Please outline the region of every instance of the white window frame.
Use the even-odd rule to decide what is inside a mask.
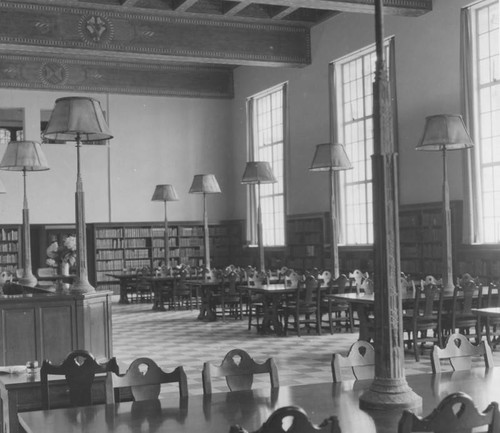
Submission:
[[[330,63],[332,106],[333,141],[342,143],[354,169],[341,172],[339,177],[340,183],[338,192],[339,238],[339,245],[373,245],[373,197],[371,156],[373,152],[373,86],[376,56],[375,44],[369,46],[345,56]],[[394,37],[388,37],[385,42],[385,51],[391,85],[391,91],[395,95],[394,74],[393,53],[394,47]],[[357,81],[362,84],[361,95],[357,93],[358,89],[353,82],[348,80],[347,73],[357,75]],[[394,105],[393,111],[395,125],[397,122],[396,110]],[[348,109],[352,117],[347,118],[346,113]],[[349,99],[349,103],[345,102],[346,94]]]
[[[467,22],[462,24],[466,29],[462,28],[462,32],[470,33],[462,36],[464,80],[464,118],[469,127],[475,145],[467,154],[466,165],[469,169],[465,193],[466,228],[464,242],[489,244],[500,243],[500,155],[498,151],[500,147],[500,57],[498,53],[500,44],[499,17],[499,0],[482,0],[463,9]],[[495,17],[492,8],[496,8],[496,22],[483,20],[485,16]],[[486,42],[480,49],[480,39]]]
[[[287,92],[287,83],[283,83],[251,96],[247,100],[248,159],[248,161],[266,161],[270,163],[277,182],[270,184],[264,184],[260,185],[262,218],[263,246],[268,247],[283,247],[285,243],[285,150],[287,146],[288,115]],[[257,246],[257,231],[256,227],[257,217],[256,187],[252,185],[249,189],[247,205],[247,241],[252,246]]]

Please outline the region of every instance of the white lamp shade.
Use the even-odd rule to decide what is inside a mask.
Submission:
[[[198,174],[194,176],[192,184],[189,193],[202,193],[206,194],[215,193],[221,193],[221,190],[214,174]]]
[[[83,142],[97,142],[113,138],[110,132],[99,102],[95,99],[84,97],[67,97],[57,99],[49,121],[43,134],[43,138],[61,141],[77,141],[77,137]]]
[[[173,185],[165,184],[160,185],[156,185],[154,193],[151,200],[154,201],[178,201],[179,198],[175,189]]]
[[[10,141],[0,163],[0,169],[14,171],[40,171],[49,170],[48,163],[39,143],[34,141]]]
[[[466,128],[461,115],[453,114],[441,114],[426,117],[426,121],[424,133],[416,149],[417,150],[431,151],[452,150],[464,149],[473,146],[473,142]]]
[[[317,145],[310,169],[312,171],[324,171],[335,170],[333,171],[352,169],[352,166],[342,144],[338,143],[325,143]]]
[[[245,170],[241,182],[242,184],[273,183],[277,182],[277,180],[268,161],[250,161],[246,163]]]

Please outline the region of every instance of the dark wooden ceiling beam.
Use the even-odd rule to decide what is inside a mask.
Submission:
[[[282,0],[268,0],[260,1],[258,3],[291,7],[299,7],[304,8],[356,13],[374,13],[374,0]],[[385,5],[384,10],[386,14],[410,16],[420,16],[432,10],[432,0],[384,0]]]
[[[238,3],[235,4],[231,7],[226,10],[224,14],[226,17],[235,16],[253,2],[249,0],[243,0]]]
[[[138,0],[120,0],[121,6],[128,7],[132,7],[136,6],[136,4],[140,1]]]
[[[115,57],[119,56],[125,59],[142,61],[146,59],[217,64],[273,66],[304,66],[310,63],[310,28],[283,22],[267,25],[256,22],[224,22],[220,20],[145,14],[131,14],[121,11],[112,12],[93,9],[0,2],[0,54],[3,45],[10,47],[17,46],[20,53],[27,50],[36,51],[45,49],[67,54],[77,50],[87,56]]]
[[[102,9],[109,10],[118,10],[120,9],[133,10],[137,12],[146,11],[154,11],[154,13],[169,13],[169,8],[160,8],[156,7],[159,0],[86,0],[83,2],[80,0],[28,0],[23,3],[46,5],[57,5],[71,7],[90,7],[96,10]],[[366,13],[374,14],[374,0],[259,0],[255,2],[262,5],[280,6],[315,9],[343,12]],[[432,0],[384,0],[384,13],[391,14],[409,16],[419,16],[432,10]],[[198,1],[196,0],[172,0],[173,5],[171,10],[178,12],[185,12]],[[6,2],[24,2],[21,0],[2,0]],[[240,0],[231,0],[237,2]]]
[[[81,92],[96,92],[130,94],[142,94],[158,96],[175,96],[205,98],[233,98],[233,69],[227,66],[142,64],[117,61],[90,60],[82,56],[75,58],[53,56],[0,54],[0,87]]]
[[[191,8],[194,4],[198,2],[198,0],[179,0],[173,3],[173,10],[177,12],[184,12]]]
[[[281,11],[273,16],[272,18],[276,20],[280,20],[288,16],[299,9],[298,7],[286,7]]]

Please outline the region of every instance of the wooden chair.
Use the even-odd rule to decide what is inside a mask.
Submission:
[[[335,330],[339,331],[343,328],[352,332],[353,330],[352,305],[348,303],[337,300],[329,296],[333,294],[343,294],[348,286],[349,281],[346,275],[342,274],[335,280],[330,282],[329,290],[321,293],[321,302],[320,306],[321,310],[321,319],[322,323],[326,323],[331,335]],[[328,319],[324,320],[323,317],[326,313]],[[320,284],[320,289],[323,287]]]
[[[202,379],[204,394],[208,395],[212,393],[212,377],[225,377],[230,391],[247,390],[252,388],[254,374],[269,374],[272,389],[279,387],[279,380],[277,368],[273,358],[268,358],[264,363],[260,364],[254,361],[247,352],[241,349],[233,349],[226,354],[221,364],[217,366],[209,362],[204,362],[202,373]]]
[[[462,278],[458,280],[458,283],[454,289],[451,311],[442,315],[442,325],[443,331],[447,334],[453,334],[457,331],[470,336],[470,332],[472,328],[477,342],[479,333],[477,315],[470,310],[482,305],[482,287],[478,287],[477,281],[468,274],[464,274]]]
[[[108,397],[112,391],[110,372],[119,373],[118,366],[114,357],[104,363],[98,363],[92,354],[84,350],[75,350],[67,355],[63,362],[59,365],[53,365],[49,360],[44,360],[41,366],[40,372],[41,394],[42,409],[47,410],[51,408],[48,375],[55,375],[65,376],[69,390],[69,401],[72,406],[84,406],[92,404],[92,385],[96,374],[105,373],[108,375],[106,382],[106,393]]]
[[[264,311],[264,300],[262,295],[253,293],[250,291],[246,294],[242,294],[243,298],[242,302],[245,302],[246,306],[246,311],[248,315],[248,331],[254,325],[259,331],[260,327],[260,319],[262,318]],[[257,287],[267,284],[267,274],[253,270],[247,270],[245,274],[246,275],[247,285]]]
[[[153,292],[151,283],[145,279],[146,276],[151,275],[151,269],[147,266],[136,270],[135,276],[127,281],[127,292],[130,296],[130,301],[141,302],[151,302],[153,297]]]
[[[172,299],[172,304],[174,309],[183,309],[181,308],[192,310],[195,295],[192,288],[187,283],[187,270],[184,269],[179,272],[178,277],[174,280],[173,284]]]
[[[495,317],[487,316],[479,320],[478,327],[479,334],[477,338],[481,339],[484,334],[487,341],[491,348],[495,349],[498,344],[500,333],[500,317]],[[483,303],[482,307],[488,307],[492,308],[496,307],[500,307],[500,297],[499,282],[495,281],[488,284],[488,290],[487,301]]]
[[[216,315],[221,317],[224,322],[226,316],[234,317],[236,319],[242,319],[243,313],[243,299],[242,292],[237,289],[237,284],[241,284],[241,272],[235,267],[224,270],[224,277],[223,286],[220,294],[212,296],[212,309],[216,311]]]
[[[320,286],[318,280],[311,275],[308,275],[304,283],[299,285],[300,279],[295,279],[297,286],[294,296],[290,296],[286,304],[283,308],[283,313],[285,321],[284,326],[284,332],[286,336],[290,328],[295,330],[300,337],[302,325],[309,334],[312,327],[314,327],[317,334],[321,334]]]
[[[350,348],[346,356],[339,353],[333,354],[331,364],[333,382],[339,382],[348,378],[342,374],[342,369],[349,369],[356,380],[369,379],[373,378],[375,373],[375,351],[373,346],[369,343],[362,340],[357,340]]]
[[[327,418],[318,426],[312,423],[305,410],[297,406],[285,406],[274,411],[259,429],[253,433],[316,433],[320,432],[325,433],[341,433],[338,418],[334,416]],[[229,433],[248,433],[245,429],[238,425],[230,426]]]
[[[425,343],[431,342],[433,344],[437,343],[440,347],[442,345],[441,314],[443,306],[443,298],[441,288],[434,284],[426,284],[422,281],[415,289],[414,301],[410,308],[403,313],[403,332],[408,333],[408,346],[413,348],[416,361],[420,361],[420,351],[423,350]]]
[[[477,345],[472,344],[467,337],[459,333],[455,333],[448,337],[444,349],[436,345],[432,349],[431,364],[433,373],[441,373],[441,360],[448,360],[453,371],[470,369],[472,365],[472,361],[474,357],[483,357],[486,369],[494,366],[491,349],[487,342],[483,340]]]
[[[114,375],[112,379],[114,389],[126,388],[130,387],[132,395],[135,401],[158,399],[161,391],[161,384],[174,383],[178,383],[179,387],[179,397],[188,397],[188,387],[186,374],[182,366],[177,367],[173,371],[168,373],[162,370],[152,359],[146,357],[142,357],[134,360],[123,375]]]
[[[447,433],[470,433],[480,427],[488,426],[488,430],[480,429],[489,433],[496,433],[500,432],[500,414],[497,402],[491,402],[483,413],[479,412],[471,397],[462,392],[457,392],[446,396],[432,412],[432,413],[423,418],[408,410],[404,410],[398,426],[398,433],[424,432]]]

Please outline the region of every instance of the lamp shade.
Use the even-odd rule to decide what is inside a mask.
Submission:
[[[154,193],[151,200],[154,201],[178,201],[179,198],[175,189],[173,185],[167,184],[160,185],[156,185]]]
[[[333,171],[352,169],[352,166],[342,144],[338,143],[324,143],[316,145],[316,149],[310,169],[312,171],[324,171],[335,170]]]
[[[202,193],[206,194],[215,193],[221,193],[221,190],[214,174],[198,174],[194,176],[192,184],[190,188],[189,193]]]
[[[416,150],[433,151],[465,149],[473,146],[472,140],[466,128],[461,115],[451,114],[440,114],[426,117],[425,130]]]
[[[277,182],[277,180],[268,161],[250,161],[246,163],[245,170],[241,182],[242,184],[273,183]]]
[[[47,161],[39,143],[34,141],[10,141],[0,163],[0,169],[14,171],[43,171],[49,169]]]
[[[81,142],[97,142],[113,138],[110,132],[99,102],[94,99],[86,97],[65,97],[56,100],[55,106],[43,135],[44,138],[62,141],[77,141],[77,136]]]

